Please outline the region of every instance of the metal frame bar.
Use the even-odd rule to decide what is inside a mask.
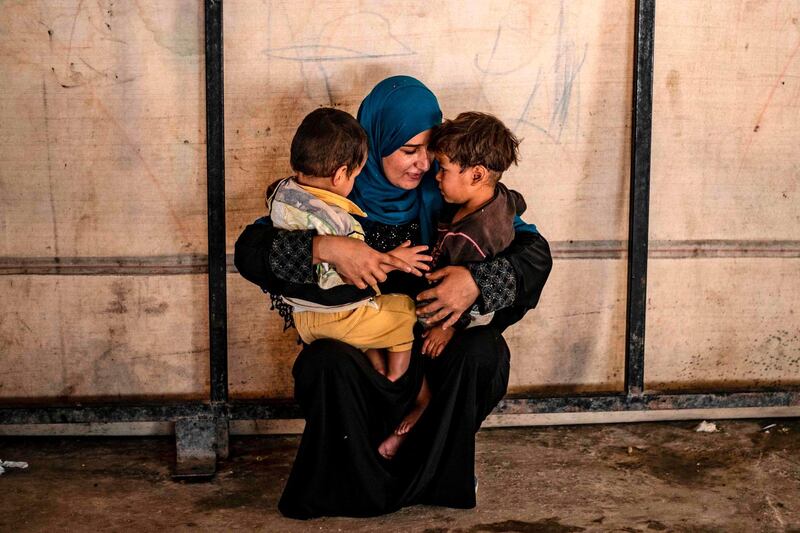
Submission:
[[[624,395],[595,395],[531,398],[506,398],[494,409],[493,414],[528,414],[594,412],[651,411],[683,409],[721,409],[800,406],[800,390],[781,390],[752,392],[657,394],[645,394],[635,397]],[[160,421],[199,416],[220,416],[235,420],[302,419],[300,408],[294,402],[276,401],[267,402],[253,401],[241,401],[229,404],[226,413],[218,413],[211,404],[189,403],[158,405],[127,405],[9,408],[0,408],[0,425],[11,424],[79,424],[94,423]]]
[[[646,285],[648,250],[649,194],[652,120],[652,102],[655,11],[655,0],[636,0],[634,82],[632,118],[631,173],[629,215],[628,272],[626,324],[625,391],[629,398],[641,396],[644,391],[644,356],[646,300]]]
[[[210,363],[210,401],[224,403],[228,401],[227,332],[227,300],[226,285],[227,263],[226,253],[225,200],[224,121],[222,7],[222,0],[205,0],[205,46],[206,92],[207,154],[208,223],[208,266],[209,305]]]
[[[800,388],[702,393],[644,393],[644,337],[648,243],[649,193],[655,11],[655,0],[636,0],[636,10],[630,209],[626,330],[625,385],[623,394],[514,398],[503,399],[495,410],[496,414],[554,413],[565,412],[611,412],[626,411],[793,406],[800,406]],[[302,418],[299,407],[292,402],[228,402],[225,198],[222,19],[222,0],[205,0],[205,19],[206,85],[209,251],[208,262],[209,286],[210,364],[211,378],[210,403],[194,402],[130,405],[89,405],[34,407],[0,407],[0,424],[66,424],[117,422],[159,421],[200,416],[212,416],[221,421],[239,420]]]

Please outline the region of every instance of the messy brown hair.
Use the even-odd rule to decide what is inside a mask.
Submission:
[[[465,112],[460,114],[453,120],[447,120],[433,129],[428,147],[431,152],[445,155],[453,162],[459,165],[462,171],[468,167],[479,165],[486,167],[492,175],[493,179],[498,180],[512,164],[517,164],[519,155],[518,148],[520,141],[498,118],[490,114],[477,112]]]
[[[360,124],[352,115],[334,108],[319,108],[307,115],[300,124],[292,140],[290,155],[290,163],[293,171],[310,176],[323,177],[333,176],[339,167],[346,166],[350,174],[366,159],[368,148],[367,136]]]

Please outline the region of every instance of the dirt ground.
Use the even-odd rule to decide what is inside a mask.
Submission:
[[[718,421],[719,433],[697,433],[693,422],[499,429],[482,430],[477,437],[478,508],[467,511],[417,505],[383,517],[367,519],[326,518],[303,522],[281,518],[275,507],[299,443],[299,436],[233,437],[230,458],[220,464],[216,478],[204,483],[175,482],[170,478],[175,446],[170,438],[40,438],[0,437],[0,459],[29,461],[28,470],[10,470],[0,478],[0,531],[250,531],[343,531],[506,532],[651,531],[712,532],[800,531],[800,420]],[[777,424],[767,431],[761,429],[771,423]]]

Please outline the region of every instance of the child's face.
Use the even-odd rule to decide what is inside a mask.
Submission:
[[[436,154],[435,157],[439,164],[439,169],[436,175],[436,179],[443,197],[446,202],[456,204],[462,204],[466,203],[471,199],[476,187],[473,178],[472,168],[468,167],[462,170],[459,164],[452,162],[446,154]]]

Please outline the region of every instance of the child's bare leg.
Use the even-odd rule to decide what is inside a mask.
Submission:
[[[431,394],[430,390],[427,384],[427,380],[423,377],[422,383],[413,408],[404,418],[395,430],[395,434],[399,436],[408,433],[414,426],[430,402]]]
[[[370,349],[365,350],[365,354],[368,359],[377,372],[385,376],[387,375],[387,368],[385,356],[383,354],[381,349],[370,348]]]
[[[391,434],[383,441],[379,447],[379,451],[380,455],[387,459],[392,459],[409,432],[416,423],[430,401],[431,393],[426,380],[423,376],[422,384],[413,408],[404,418],[392,434]]]
[[[393,382],[399,379],[407,370],[410,364],[411,350],[407,350],[394,352],[390,351],[386,355],[387,363],[387,371],[386,375],[389,380]]]

